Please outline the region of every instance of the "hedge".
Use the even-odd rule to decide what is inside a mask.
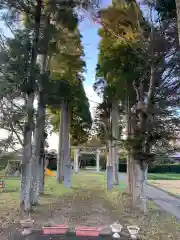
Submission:
[[[180,164],[161,164],[151,167],[149,167],[148,172],[151,173],[180,173]],[[119,172],[126,172],[127,166],[126,164],[119,164]]]
[[[149,173],[180,173],[180,164],[160,164],[162,165],[157,165],[153,167],[149,168]]]
[[[151,173],[180,173],[180,164],[161,164],[151,167],[149,167],[148,172]],[[49,168],[52,170],[56,170],[56,159],[51,159],[50,163],[48,167]],[[120,164],[119,165],[119,172],[126,172],[127,168],[127,167],[126,163],[122,163]],[[101,164],[101,170],[105,170],[106,169],[106,165],[102,163]]]

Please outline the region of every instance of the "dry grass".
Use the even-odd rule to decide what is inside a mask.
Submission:
[[[115,221],[119,221],[123,226],[123,231],[127,232],[126,227],[131,224],[135,224],[141,227],[140,233],[143,239],[150,240],[165,240],[174,239],[178,240],[180,235],[180,225],[173,217],[157,208],[152,202],[148,201],[148,212],[144,214],[130,207],[130,199],[127,194],[122,192],[122,190],[117,187],[111,192],[107,192],[105,189],[105,178],[104,174],[81,172],[77,175],[74,175],[72,180],[73,184],[73,188],[67,191],[63,186],[56,183],[54,178],[48,178],[46,182],[45,196],[41,198],[41,205],[35,208],[35,210],[32,216],[38,227],[49,222],[56,223],[63,223],[66,221],[72,227],[79,224],[94,226],[105,226],[110,224]],[[9,193],[0,193],[0,201],[3,205],[0,205],[0,210],[1,224],[7,221],[9,222],[8,227],[12,227],[14,222],[14,229],[19,224],[15,225],[18,222],[20,217],[18,209],[18,196],[19,198],[18,187],[19,182],[18,178],[13,180],[7,180],[7,183],[12,191],[14,185],[15,192]],[[8,203],[4,204],[6,200]]]

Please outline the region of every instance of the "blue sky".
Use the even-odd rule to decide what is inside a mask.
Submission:
[[[92,84],[92,80],[94,80],[94,71],[96,66],[97,60],[98,50],[98,46],[100,39],[98,35],[98,24],[94,23],[92,19],[89,17],[85,17],[83,21],[79,24],[79,28],[83,36],[82,41],[82,43],[84,47],[85,55],[85,59],[87,66],[87,73],[85,74],[86,80],[86,84]],[[103,4],[102,5],[103,7],[107,7],[111,2],[111,0],[103,0]]]
[[[93,112],[93,108],[95,108],[96,104],[92,102],[91,101],[98,102],[101,100],[99,98],[94,91],[93,92],[92,86],[95,80],[95,70],[97,62],[98,56],[98,47],[100,39],[98,35],[98,31],[99,25],[94,22],[93,21],[90,16],[85,16],[83,20],[79,25],[79,28],[81,32],[82,36],[82,43],[84,47],[86,65],[87,67],[87,72],[84,74],[85,78],[84,86],[86,91],[86,93],[90,101],[90,104],[92,114]],[[111,0],[102,0],[101,8],[102,7],[106,7],[111,4]]]

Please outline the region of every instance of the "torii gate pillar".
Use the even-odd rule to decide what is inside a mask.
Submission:
[[[80,149],[78,148],[76,148],[74,154],[74,169],[75,173],[78,173],[79,167],[79,157]]]
[[[98,150],[96,150],[96,171],[99,172],[100,170],[100,151]]]

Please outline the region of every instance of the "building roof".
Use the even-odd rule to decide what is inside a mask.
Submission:
[[[171,155],[169,156],[172,158],[180,158],[180,152],[177,152]]]

